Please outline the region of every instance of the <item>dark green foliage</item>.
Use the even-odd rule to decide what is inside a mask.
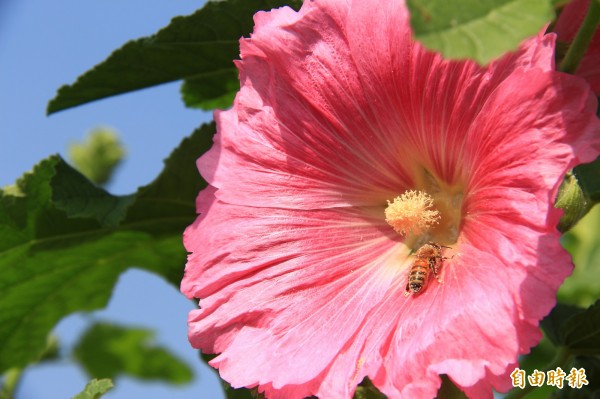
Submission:
[[[542,323],[542,327],[553,343],[568,355],[565,363],[560,365],[567,376],[571,373],[572,369],[584,369],[586,379],[589,384],[574,388],[569,386],[567,377],[563,389],[552,388],[552,398],[558,399],[569,398],[595,398],[600,396],[600,301],[585,310],[574,306],[558,304],[551,313]],[[549,388],[544,388],[544,392],[548,392]],[[534,398],[533,394],[527,397]]]
[[[592,356],[577,356],[564,370],[565,374],[569,375],[574,367],[577,371],[582,368],[585,370],[585,379],[587,380],[588,384],[577,387],[573,387],[569,386],[569,382],[566,378],[563,389],[559,389],[555,388],[551,399],[596,399],[600,398],[600,358]]]
[[[555,346],[563,346],[565,343],[562,332],[562,328],[566,321],[569,318],[584,311],[584,309],[571,305],[558,303],[547,317],[541,321],[541,326],[546,334],[546,335]]]
[[[205,183],[198,174],[195,164],[196,158],[210,147],[214,125],[206,125],[181,143],[166,162],[165,169],[153,183],[140,189],[132,196],[115,197],[96,187],[57,156],[44,160],[9,190],[0,192],[0,313],[0,372],[14,366],[22,367],[39,356],[46,344],[46,336],[56,323],[69,314],[79,311],[89,311],[106,306],[117,278],[127,268],[134,266],[155,272],[178,287],[182,275],[186,254],[181,242],[182,231],[196,218],[194,199]]]
[[[182,384],[191,382],[193,375],[189,366],[162,347],[158,347],[153,344],[153,331],[145,329],[125,327],[107,323],[95,323],[84,334],[74,350],[74,356],[90,377],[114,379],[121,375],[125,375],[145,380],[160,380],[174,384]]]
[[[261,0],[230,0],[228,1],[210,1],[201,9],[189,16],[174,18],[169,25],[152,36],[128,42],[112,54],[103,62],[81,76],[71,85],[62,86],[54,99],[49,102],[47,111],[49,114],[100,99],[169,82],[185,79],[185,83],[182,91],[187,105],[207,109],[213,106],[226,107],[232,99],[239,86],[233,60],[239,58],[239,38],[250,35],[253,25],[252,15],[259,10],[267,10],[291,3],[297,9],[301,1]]]
[[[565,346],[572,354],[587,355],[600,355],[600,300],[587,309],[582,309],[578,307],[569,305],[559,304],[552,310],[551,314],[544,319],[541,324],[548,337],[557,346]]]
[[[584,355],[600,355],[600,300],[584,311],[578,312],[568,318],[566,322],[560,329],[560,334],[563,344],[569,348],[574,353]]]
[[[594,203],[600,202],[600,158],[597,158],[595,161],[587,164],[583,164],[575,167],[573,171],[584,192]]]
[[[367,376],[360,384],[357,388],[354,394],[354,399],[386,399],[386,396],[379,391],[373,384]]]
[[[215,73],[211,75],[185,80],[181,88],[182,97],[186,106],[206,110],[229,107],[233,102],[235,96],[239,88],[238,71],[234,68],[229,68]]]

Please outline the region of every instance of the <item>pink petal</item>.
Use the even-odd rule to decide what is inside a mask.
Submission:
[[[201,297],[201,309],[190,314],[190,338],[193,345],[209,352],[224,352],[210,363],[219,368],[223,377],[234,382],[235,387],[270,383],[277,388],[292,384],[302,384],[316,377],[335,357],[363,320],[363,316],[384,298],[390,285],[402,277],[389,271],[390,266],[405,258],[398,255],[397,243],[388,237],[388,230],[370,220],[368,213],[349,210],[323,210],[310,212],[255,208],[248,214],[248,208],[216,202],[208,213],[186,231],[186,247],[191,251],[190,264],[202,266],[188,270],[181,290],[188,296]],[[219,248],[219,251],[200,251],[207,248]],[[204,224],[210,225],[212,229],[198,228]]]
[[[200,171],[211,185],[198,196],[199,217],[183,236],[190,254],[181,290],[189,297],[201,298],[201,309],[190,313],[190,342],[207,353],[220,353],[211,363],[234,386],[258,387],[269,398],[295,399],[313,395],[323,398],[351,398],[357,385],[366,375],[390,398],[434,397],[445,373],[472,398],[491,397],[491,389],[508,390],[510,367],[542,337],[537,324],[554,306],[556,289],[571,270],[570,259],[559,243],[559,234],[555,227],[561,213],[552,206],[562,175],[576,164],[593,160],[600,151],[600,123],[595,116],[596,100],[582,79],[553,71],[554,34],[528,39],[519,50],[483,68],[472,62],[446,61],[411,41],[407,11],[402,1],[351,0],[306,1],[298,14],[287,8],[255,15],[255,33],[241,42],[243,60],[238,63],[242,87],[231,110],[216,113],[218,131],[213,148],[198,161]],[[422,294],[405,297],[408,268],[412,260],[402,238],[383,222],[386,200],[416,186],[424,170],[449,187],[457,187],[463,194],[458,238],[442,268],[443,284],[432,278]]]

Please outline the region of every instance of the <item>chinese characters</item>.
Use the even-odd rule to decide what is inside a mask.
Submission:
[[[536,369],[528,376],[527,376],[525,371],[517,367],[510,375],[513,387],[525,388],[527,381],[530,386],[541,387],[545,383],[548,385],[562,389],[566,380],[569,386],[569,387],[579,389],[584,385],[588,385],[588,381],[585,373],[585,369],[581,368],[577,369],[573,367],[568,375],[559,367],[554,370],[550,370],[545,373]]]

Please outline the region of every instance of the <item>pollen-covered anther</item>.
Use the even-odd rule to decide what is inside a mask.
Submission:
[[[417,235],[425,233],[435,224],[439,223],[440,217],[439,211],[432,209],[433,205],[433,198],[425,192],[413,190],[409,190],[393,200],[393,202],[387,201],[388,205],[385,211],[386,222],[398,233],[402,235],[413,234]]]

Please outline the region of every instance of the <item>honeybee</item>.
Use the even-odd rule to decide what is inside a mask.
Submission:
[[[442,248],[451,248],[446,246],[440,245],[433,242],[428,242],[419,248],[415,254],[415,259],[410,269],[408,277],[408,281],[404,295],[407,296],[411,294],[409,293],[417,294],[424,289],[428,281],[430,272],[432,272],[437,281],[441,283],[441,279],[439,275],[441,265],[443,261],[448,258],[441,255]]]

